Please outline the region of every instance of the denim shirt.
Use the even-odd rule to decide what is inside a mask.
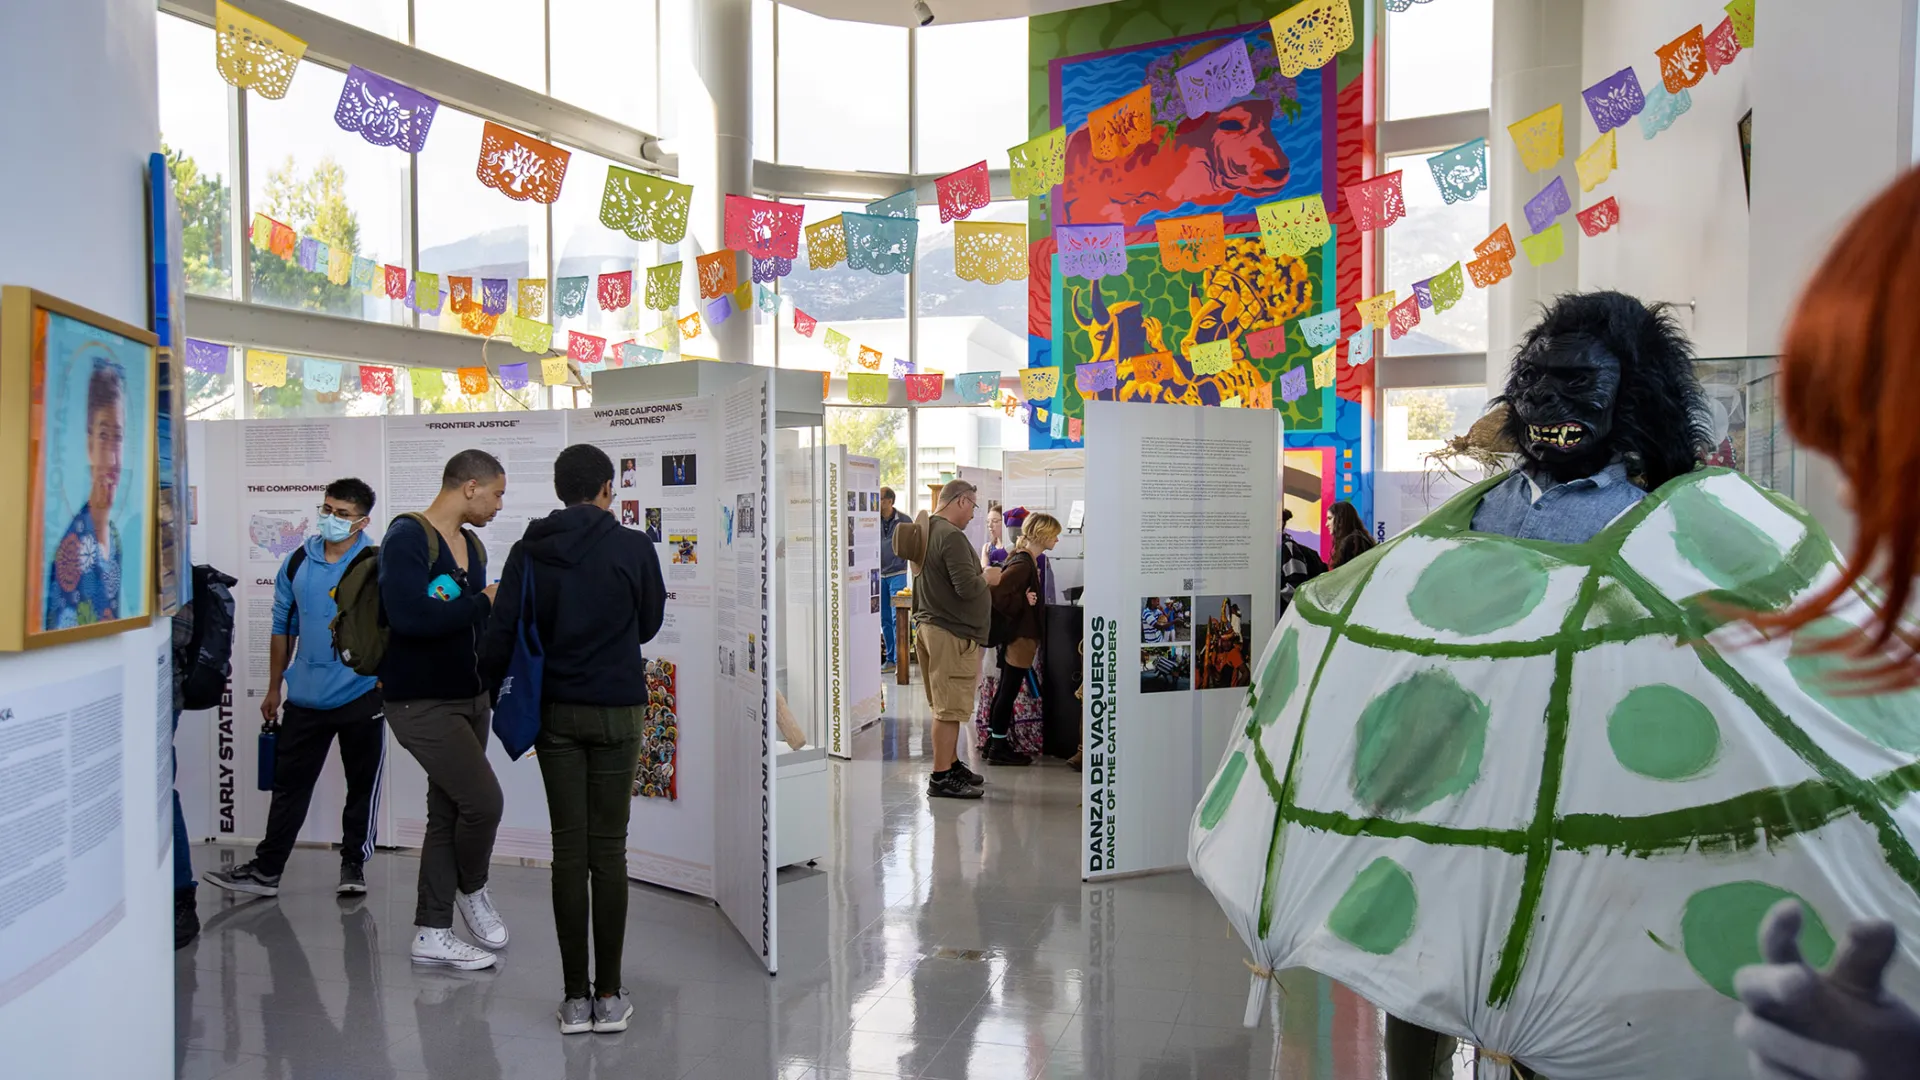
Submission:
[[[1629,481],[1624,464],[1616,462],[1594,476],[1552,486],[1543,492],[1532,477],[1518,469],[1486,494],[1473,515],[1472,528],[1476,531],[1524,539],[1573,544],[1584,543],[1644,498],[1646,493]]]

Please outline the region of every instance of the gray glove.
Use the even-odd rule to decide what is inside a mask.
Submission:
[[[1802,959],[1798,945],[1803,910],[1795,900],[1776,903],[1762,924],[1759,937],[1764,963],[1743,968],[1735,975],[1735,988],[1746,1009],[1736,1022],[1735,1033],[1748,1050],[1751,1071],[1758,1080],[1890,1080],[1920,1076],[1920,1014],[1882,990],[1882,976],[1897,944],[1893,925],[1883,921],[1861,922],[1849,927],[1826,974],[1815,970]]]

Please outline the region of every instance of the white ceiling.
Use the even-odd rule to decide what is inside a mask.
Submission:
[[[981,21],[1046,14],[1103,3],[1108,0],[926,0],[936,16],[936,24]],[[913,0],[780,0],[785,5],[800,8],[814,14],[835,19],[906,26],[918,25],[912,9]]]

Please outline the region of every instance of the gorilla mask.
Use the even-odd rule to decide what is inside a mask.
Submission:
[[[1506,406],[1504,440],[1517,450],[1526,469],[1564,483],[1594,475],[1619,460],[1636,483],[1650,490],[1692,470],[1711,444],[1711,412],[1693,370],[1692,348],[1668,311],[1615,291],[1567,294],[1556,299],[1521,340],[1503,395],[1492,404]]]
[[[1508,400],[1520,429],[1517,443],[1528,465],[1551,474],[1558,483],[1590,476],[1604,469],[1612,457],[1610,439],[1621,378],[1621,362],[1603,344],[1582,334],[1539,341],[1515,360]]]

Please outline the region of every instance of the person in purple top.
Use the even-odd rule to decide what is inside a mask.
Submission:
[[[987,537],[981,548],[980,555],[983,568],[998,567],[1004,564],[1010,554],[1004,545],[1004,526],[1002,509],[998,503],[992,503],[989,507],[986,521]]]

